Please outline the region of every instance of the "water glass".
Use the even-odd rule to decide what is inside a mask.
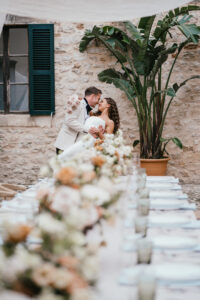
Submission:
[[[140,168],[140,156],[138,152],[134,152],[132,155],[132,159],[133,163],[134,164],[136,168]]]
[[[140,216],[147,216],[149,214],[150,206],[150,202],[149,198],[143,199],[138,198],[137,203],[137,214]]]
[[[156,295],[156,280],[155,276],[152,271],[145,271],[140,273],[138,280],[138,300],[154,300]]]
[[[140,198],[149,198],[149,189],[146,187],[142,187],[144,188],[139,188],[137,189],[137,193]]]
[[[144,238],[140,239],[139,239],[136,244],[137,246],[137,263],[140,264],[149,264],[151,263],[152,255],[153,244],[151,240]]]
[[[148,221],[148,217],[146,216],[142,216],[136,215],[134,220],[135,222],[135,233],[139,233],[143,235],[141,236],[146,236],[147,230]]]
[[[139,168],[137,171],[137,185],[138,189],[142,189],[145,188],[146,184],[146,169],[142,168]]]

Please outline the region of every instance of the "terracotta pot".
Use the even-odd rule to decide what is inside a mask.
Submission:
[[[140,162],[140,164],[141,168],[145,168],[148,176],[165,176],[166,174],[167,168],[167,164],[170,159],[171,158],[157,159],[142,159],[141,157]]]

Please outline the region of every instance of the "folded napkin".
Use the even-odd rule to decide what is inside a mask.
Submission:
[[[188,198],[187,194],[185,194],[180,191],[161,190],[157,191],[159,190],[152,190],[154,191],[150,191],[150,198],[153,199],[161,198],[166,199],[172,199],[170,198],[177,199],[188,199]]]
[[[187,229],[200,229],[200,220],[194,220],[196,221],[192,221],[188,224],[183,225],[182,228]]]
[[[147,176],[147,181],[158,182],[164,182],[179,183],[179,179],[174,177],[175,176]]]

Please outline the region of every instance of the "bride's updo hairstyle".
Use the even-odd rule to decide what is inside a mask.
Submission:
[[[112,121],[113,119],[114,125],[114,129],[113,133],[117,133],[115,132],[119,129],[120,125],[120,119],[118,109],[115,101],[111,98],[105,98],[107,102],[110,106],[108,110],[108,116]]]

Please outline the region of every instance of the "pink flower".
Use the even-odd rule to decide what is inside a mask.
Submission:
[[[77,106],[73,104],[72,106],[72,110],[76,110],[77,108]]]
[[[68,100],[67,103],[68,105],[72,105],[73,104],[72,100]]]

